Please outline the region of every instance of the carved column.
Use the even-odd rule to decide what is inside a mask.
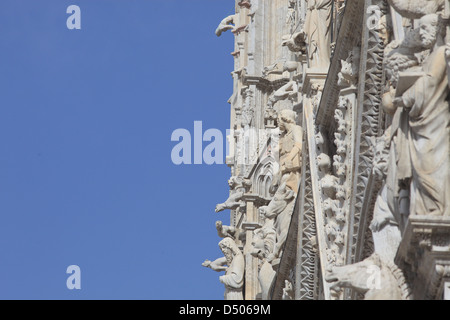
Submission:
[[[247,204],[247,210],[246,221],[242,224],[242,228],[246,233],[246,241],[244,249],[245,263],[245,289],[244,300],[256,300],[257,294],[260,292],[258,276],[258,265],[259,261],[258,258],[251,255],[253,238],[253,231],[258,228],[261,227],[259,223],[258,210],[255,204],[257,200],[257,196],[247,194],[243,197]]]

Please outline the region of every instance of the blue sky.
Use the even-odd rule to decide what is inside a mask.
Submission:
[[[193,133],[194,121],[203,121],[203,129],[218,128],[224,133],[229,126],[229,98],[232,94],[233,34],[227,33],[218,38],[214,32],[220,20],[234,11],[234,0],[1,0],[0,8],[0,299],[223,299],[224,288],[218,280],[219,274],[201,266],[202,261],[220,257],[215,220],[229,221],[229,212],[214,213],[215,205],[227,198],[230,169],[225,165],[173,165],[170,152],[177,143],[170,141],[174,129],[184,128]],[[66,8],[73,3],[81,8],[81,30],[68,30]],[[73,263],[81,268],[81,290],[68,290],[66,268]]]

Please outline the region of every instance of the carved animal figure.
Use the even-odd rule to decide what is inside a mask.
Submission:
[[[282,37],[282,46],[287,46],[290,51],[295,52],[305,52],[306,50],[306,36],[305,32],[302,30],[299,32],[295,33],[292,35],[286,35]]]
[[[383,261],[377,254],[373,255],[361,262],[350,265],[331,267],[325,278],[327,282],[331,283],[331,289],[337,291],[341,290],[341,288],[350,288],[364,295],[364,300],[410,300],[410,291],[401,270],[393,263]]]
[[[241,201],[240,201],[244,194],[244,192],[236,192],[231,194],[229,198],[223,203],[219,204],[216,205],[215,212],[217,213],[222,211],[226,209],[230,209],[232,210],[236,209],[241,205]]]
[[[338,85],[341,86],[349,86],[355,82],[358,74],[358,67],[356,64],[352,64],[352,63],[345,60],[341,60],[341,67],[342,65],[341,71],[338,75]]]
[[[228,30],[232,30],[236,27],[233,25],[232,25],[234,22],[235,17],[236,19],[236,15],[230,15],[222,20],[216,30],[215,33],[218,37],[221,36],[222,33]]]
[[[277,101],[283,100],[288,98],[293,99],[297,98],[298,92],[298,86],[296,81],[290,81],[279,89],[273,93],[269,99],[268,104],[268,105],[271,109]]]

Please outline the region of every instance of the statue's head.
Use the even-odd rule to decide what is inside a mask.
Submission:
[[[254,247],[255,251],[261,253],[261,257],[266,257],[273,252],[276,241],[276,233],[274,229],[270,227],[263,227],[263,228],[255,230],[253,236],[252,246]]]
[[[261,251],[265,250],[264,249],[264,235],[262,229],[256,229],[253,234],[252,245],[255,249],[259,249]]]
[[[330,170],[331,166],[331,161],[330,157],[326,154],[324,153],[320,153],[317,158],[317,162],[319,169],[323,172],[327,172]]]
[[[242,178],[241,178],[237,176],[233,176],[228,180],[228,184],[230,188],[232,188],[241,187],[243,182]]]
[[[422,45],[424,48],[431,49],[435,44],[442,31],[441,21],[437,14],[428,14],[419,19],[419,34]]]
[[[295,124],[295,120],[296,114],[293,110],[285,109],[283,110],[281,110],[278,115],[278,125],[280,129],[280,130],[284,131],[287,129],[286,126],[288,124]]]
[[[219,242],[219,247],[226,258],[229,265],[232,261],[234,256],[241,252],[240,251],[235,242],[232,238],[228,237],[225,238]]]

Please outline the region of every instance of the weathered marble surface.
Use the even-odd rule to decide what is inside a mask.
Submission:
[[[216,206],[216,212],[230,210],[230,224],[216,222],[217,234],[232,248],[233,260],[224,258],[203,262],[206,267],[227,273],[221,280],[226,286],[228,299],[441,299],[449,296],[450,260],[448,220],[450,216],[450,41],[449,26],[450,4],[448,0],[258,0],[236,1],[236,13],[222,20],[216,30],[218,36],[229,30],[235,35],[233,86],[230,127],[236,133],[229,137],[233,149],[226,161],[231,170],[230,193],[226,201]],[[272,130],[278,130],[280,134],[275,138]]]

